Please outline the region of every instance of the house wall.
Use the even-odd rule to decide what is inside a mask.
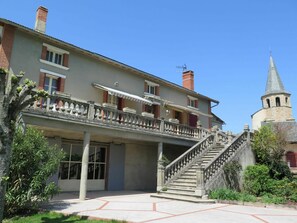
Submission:
[[[209,110],[209,101],[205,100],[199,100],[198,105],[199,110],[204,113],[206,114],[210,114],[211,116],[211,112]],[[201,125],[206,128],[210,128],[211,126],[211,122],[212,118],[206,116],[200,115],[199,118]]]
[[[259,129],[261,127],[261,123],[266,121],[269,122],[277,122],[294,121],[292,114],[292,108],[290,107],[272,107],[270,108],[266,108],[262,109],[255,113],[252,117],[252,129],[255,130]]]
[[[259,129],[261,127],[261,123],[266,119],[266,110],[264,109],[262,109],[260,110],[254,114],[252,116],[252,129],[255,130]]]
[[[12,52],[11,65],[12,71],[16,74],[23,70],[26,74],[26,77],[38,83],[40,70],[42,69],[57,73],[66,76],[64,92],[68,93],[74,98],[99,103],[103,103],[103,91],[92,86],[92,83],[97,83],[122,91],[141,96],[144,96],[144,85],[146,78],[136,74],[132,71],[120,68],[112,65],[84,55],[78,51],[70,50],[64,47],[60,47],[56,44],[49,42],[45,42],[41,39],[32,36],[28,34],[17,30],[15,35],[14,44]],[[43,42],[57,47],[69,52],[69,70],[62,69],[57,67],[40,62]],[[160,98],[171,101],[179,105],[187,106],[187,94],[179,90],[158,83],[160,86]],[[199,104],[199,111],[209,114],[208,101],[204,99],[198,98]],[[125,106],[130,107],[136,110],[139,115],[142,111],[142,104],[126,100],[125,101]],[[209,118],[204,116],[200,115],[199,119],[204,127],[209,128]],[[161,106],[160,111],[160,116],[166,119],[171,118],[166,116],[165,108]],[[183,114],[183,123],[188,125],[188,114]],[[114,86],[116,81],[119,86]]]
[[[157,145],[152,146],[143,144],[126,144],[125,163],[125,190],[156,190],[156,184],[157,162]]]
[[[125,145],[123,144],[118,145],[114,144],[110,144],[109,150],[108,177],[107,190],[112,191],[120,190],[124,190],[125,170]]]

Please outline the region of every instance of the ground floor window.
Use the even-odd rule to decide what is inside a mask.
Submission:
[[[65,158],[61,161],[60,165],[59,174],[59,179],[61,180],[80,179],[81,175],[82,156],[83,152],[83,143],[62,142],[62,147],[66,154]],[[106,163],[106,146],[91,144],[89,150],[88,176],[88,180],[105,179]]]

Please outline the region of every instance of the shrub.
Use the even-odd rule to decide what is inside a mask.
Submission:
[[[240,193],[239,192],[228,189],[218,189],[210,192],[210,197],[211,199],[228,200],[239,200],[240,196]]]
[[[270,172],[269,170],[270,175],[272,178],[282,180],[280,179],[287,178],[292,179],[293,176],[290,170],[290,169],[287,164],[283,161],[278,161],[280,162],[272,162],[270,165]]]
[[[269,175],[269,169],[267,166],[263,165],[256,165],[252,166],[248,166],[244,172],[244,181],[243,186],[245,191],[250,194],[257,196],[261,195],[265,193],[269,190],[269,184],[271,183],[271,179]]]
[[[11,160],[9,176],[7,182],[7,191],[5,197],[5,208],[6,214],[10,215],[18,212],[25,211],[32,208],[36,208],[39,202],[46,201],[54,194],[58,192],[57,186],[52,182],[46,182],[57,170],[60,160],[65,156],[63,152],[55,147],[49,145],[46,138],[41,134],[43,133],[33,128],[27,128],[24,134],[21,130],[17,131],[14,138],[12,152],[12,160]]]
[[[286,199],[283,197],[278,196],[270,194],[266,194],[262,196],[261,199],[263,203],[267,203],[280,204],[286,203]]]
[[[255,202],[257,201],[257,197],[253,195],[246,193],[241,193],[240,196],[239,200],[243,201],[244,202]]]

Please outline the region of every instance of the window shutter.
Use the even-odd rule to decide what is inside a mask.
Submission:
[[[159,86],[155,86],[155,95],[159,96],[160,94],[160,87]]]
[[[46,77],[45,73],[40,73],[39,78],[39,84],[38,88],[40,89],[44,89],[45,77]]]
[[[58,91],[63,92],[64,92],[65,83],[65,79],[63,78],[58,78]]]
[[[190,100],[191,99],[187,98],[187,105],[190,106]]]
[[[68,67],[69,67],[69,54],[65,54],[67,53],[63,54],[63,66]]]
[[[144,92],[147,92],[147,84],[148,83],[144,82]]]
[[[103,103],[107,103],[108,101],[108,91],[103,91]]]
[[[41,59],[46,60],[47,48],[46,46],[42,46],[42,48]]]
[[[154,106],[153,111],[154,109],[154,116],[155,118],[159,118],[160,114],[160,106],[158,105],[152,105]]]
[[[198,100],[195,100],[195,108],[198,108]]]

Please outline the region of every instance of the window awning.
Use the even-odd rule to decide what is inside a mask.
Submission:
[[[200,115],[208,117],[213,117],[212,115],[204,113],[200,111],[196,108],[187,107],[187,106],[178,105],[174,103],[169,102],[171,103],[166,103],[167,106],[172,108],[175,109],[176,109],[189,112],[192,114],[196,115]]]
[[[151,105],[153,104],[152,101],[146,99],[139,96],[122,91],[108,87],[101,85],[97,83],[93,83],[93,86],[96,88],[102,89],[103,90],[108,91],[109,94],[112,95],[126,99],[133,101],[134,101],[145,104]]]

